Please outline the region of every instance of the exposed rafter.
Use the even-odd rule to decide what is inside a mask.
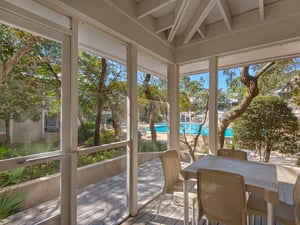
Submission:
[[[103,0],[114,7],[143,29],[165,45],[176,47],[188,45],[193,41],[193,45],[198,42],[206,41],[237,32],[254,27],[258,27],[264,24],[267,16],[268,23],[279,18],[293,16],[300,14],[300,0],[256,0],[252,1],[248,0]],[[130,32],[130,35],[142,35],[139,33],[134,33]],[[55,0],[58,1],[71,1],[69,0]],[[37,1],[44,1],[42,0],[34,0]]]
[[[232,20],[231,16],[232,17],[227,4],[226,0],[219,0],[217,3],[219,9],[225,22],[228,29],[231,30],[232,30]]]
[[[168,41],[171,42],[172,42],[177,30],[178,30],[180,24],[184,17],[189,5],[190,1],[191,0],[181,0],[177,2],[174,12],[174,23],[169,33],[168,37]]]
[[[264,21],[265,17],[264,12],[264,0],[258,0],[259,2],[259,12],[261,21]]]
[[[137,18],[140,19],[160,9],[165,6],[169,3],[169,0],[148,0],[146,1],[142,1],[142,2],[138,4],[137,11]]]
[[[185,31],[184,36],[184,42],[185,44],[189,42],[195,33],[199,28],[209,13],[213,8],[217,2],[219,0],[205,0],[201,1],[192,18]]]
[[[198,32],[200,36],[204,39],[206,38],[205,31],[205,26],[203,25],[201,25],[199,29],[198,27],[197,33]]]
[[[164,31],[171,28],[174,23],[174,13],[172,12],[170,13],[169,13],[160,17],[157,19],[156,20],[156,31],[155,29],[156,33],[158,33]]]

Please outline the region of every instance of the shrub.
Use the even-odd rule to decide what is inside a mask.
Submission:
[[[26,199],[26,195],[24,192],[16,191],[11,192],[7,191],[6,191],[0,194],[0,221],[5,218],[20,211],[21,209],[21,205],[25,200]]]
[[[167,144],[163,142],[157,142],[153,143],[152,141],[139,140],[138,145],[138,152],[150,152],[163,151],[167,149]]]
[[[86,155],[79,157],[78,162],[78,167],[84,166],[90,164],[106,160],[114,158],[125,154],[125,149],[123,148],[120,148],[116,149],[112,149],[100,152],[94,153],[95,154]]]
[[[296,163],[296,166],[299,167],[300,167],[300,159],[299,157]]]

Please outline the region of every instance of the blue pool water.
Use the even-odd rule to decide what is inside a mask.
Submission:
[[[182,134],[185,129],[185,134],[198,134],[198,130],[200,125],[196,123],[180,123],[180,133]],[[168,132],[168,128],[167,124],[163,123],[159,124],[157,124],[155,125],[156,129],[156,132],[160,132],[164,133]],[[209,129],[207,124],[204,124],[201,130],[201,135],[204,136],[208,136],[209,132]],[[232,130],[231,128],[227,128],[225,133],[225,137],[232,137],[233,135]],[[146,127],[146,131],[150,131],[150,129]]]

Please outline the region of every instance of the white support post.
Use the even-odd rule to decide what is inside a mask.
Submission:
[[[138,116],[137,109],[138,111],[137,102],[137,45],[129,44],[127,48],[127,79],[128,83],[127,109],[128,114],[127,119],[127,139],[131,140],[129,145],[127,148],[127,194],[128,206],[129,214],[132,216],[136,215],[138,210],[137,197],[137,190],[138,152],[138,147],[137,120]]]
[[[217,105],[218,93],[218,59],[217,57],[213,57],[209,59],[209,149],[210,153],[215,155],[217,151],[218,145],[217,131],[218,123],[218,109]]]
[[[179,115],[180,117],[179,108],[179,69],[177,65],[175,64],[168,64],[167,70],[168,82],[168,121],[169,125],[168,140],[168,149],[175,149],[179,150],[179,139],[180,137],[179,132],[180,120]]]
[[[78,110],[77,91],[77,73],[78,51],[78,35],[77,28],[78,24],[77,21],[72,20],[72,36],[65,36],[62,45],[62,96],[61,119],[62,123],[61,132],[61,146],[64,156],[61,163],[61,224],[77,225],[77,150],[77,121],[78,117],[77,114]]]

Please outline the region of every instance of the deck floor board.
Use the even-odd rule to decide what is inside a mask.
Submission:
[[[162,204],[158,219],[155,219],[159,200],[159,198],[150,201],[153,197],[158,195],[162,189],[163,183],[163,174],[161,164],[159,159],[140,165],[138,173],[138,200],[139,206],[146,205],[141,208],[136,216],[128,218],[126,195],[126,172],[87,186],[78,190],[77,199],[77,225],[115,225],[119,224],[124,225],[155,225],[159,224],[172,225],[183,225],[183,200],[176,198],[175,205],[172,196],[166,196]],[[42,204],[36,207],[26,210],[12,216],[7,219],[3,220],[0,224],[19,225],[28,225],[39,224],[39,222],[59,214],[60,204],[58,199],[56,199]],[[266,220],[261,218],[256,217],[255,221],[255,225],[266,225]],[[205,220],[202,218],[198,225],[205,225]],[[192,217],[192,210],[190,210],[190,221]],[[149,203],[145,205],[146,201]]]

